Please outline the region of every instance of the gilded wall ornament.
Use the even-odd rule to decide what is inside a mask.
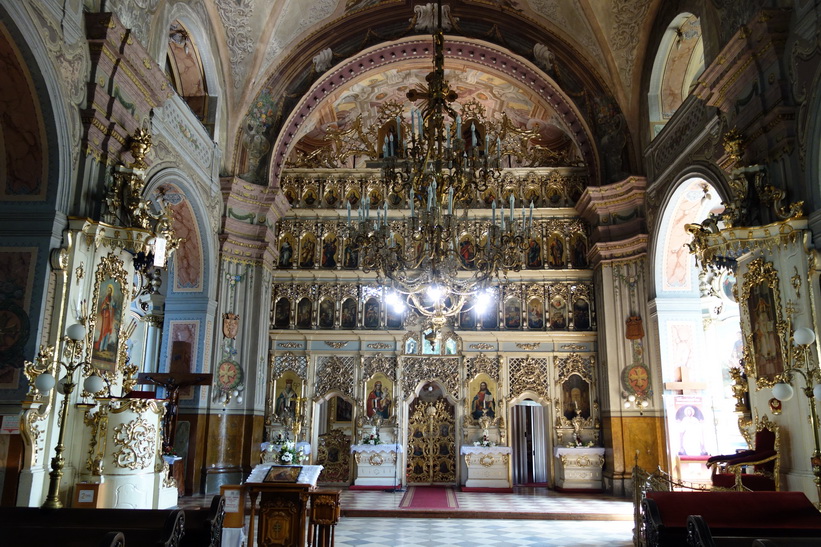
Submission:
[[[489,357],[485,355],[479,355],[479,356],[468,358],[466,360],[467,379],[475,378],[479,374],[484,373],[491,377],[494,381],[498,382],[500,378],[500,373],[502,364],[501,357]]]
[[[521,349],[528,350],[532,351],[539,347],[540,347],[541,343],[539,342],[533,342],[529,343],[516,343],[516,346]]]
[[[480,350],[484,351],[491,350],[495,349],[497,347],[493,344],[485,343],[473,343],[468,345],[469,349]]]
[[[113,443],[119,448],[112,453],[115,467],[137,470],[144,469],[150,466],[156,452],[156,428],[143,418],[136,418],[130,422],[117,425],[114,429]]]
[[[451,398],[458,398],[459,374],[459,365],[462,359],[458,357],[404,357],[402,362],[404,375],[402,382],[403,398],[412,392],[422,381],[438,379],[445,385]]]
[[[509,375],[510,397],[515,398],[527,391],[532,391],[547,399],[548,393],[547,381],[548,375],[546,358],[533,358],[528,356],[525,358],[513,358],[509,360]]]
[[[322,356],[317,359],[316,376],[316,380],[314,390],[315,395],[323,396],[332,391],[337,391],[353,399],[354,395],[353,391],[354,357]]]

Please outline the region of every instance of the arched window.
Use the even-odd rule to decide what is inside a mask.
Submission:
[[[689,481],[699,481],[708,455],[730,453],[745,446],[738,429],[735,411],[736,401],[732,396],[733,370],[738,370],[742,353],[739,308],[734,295],[735,277],[730,269],[701,271],[689,249],[690,235],[685,228],[686,224],[702,222],[709,214],[722,212],[721,199],[715,186],[701,177],[693,176],[682,180],[662,211],[654,255],[655,286],[665,413],[669,455],[678,479]]]
[[[655,57],[648,94],[649,116],[651,139],[658,134],[691,92],[692,86],[705,68],[701,27],[699,18],[689,13],[682,13],[673,20],[663,36]]]

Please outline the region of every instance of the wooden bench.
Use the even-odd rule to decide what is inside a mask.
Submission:
[[[181,547],[221,547],[222,532],[225,515],[225,497],[215,494],[209,508],[191,509],[185,509],[185,533],[182,539]]]
[[[687,546],[687,520],[689,515],[701,515],[714,536],[745,538],[748,546],[757,538],[802,537],[812,537],[821,536],[821,514],[802,492],[666,492],[650,491],[642,502],[644,526],[642,536],[648,546]]]
[[[112,532],[121,534],[127,545],[153,547],[176,547],[180,545],[185,532],[185,513],[181,510],[82,509],[75,508],[49,509],[30,507],[0,508],[0,528],[4,544],[32,547],[96,547],[113,543],[117,534],[110,536]]]
[[[751,543],[751,537],[747,535],[743,536],[715,536],[701,515],[689,515],[687,522],[687,542],[690,547],[750,547]],[[759,536],[752,543],[752,547],[797,547],[807,545],[821,546],[821,537],[786,537],[764,538]]]

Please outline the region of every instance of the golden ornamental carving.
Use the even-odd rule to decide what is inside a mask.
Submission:
[[[333,391],[338,391],[346,395],[351,398],[354,398],[353,389],[353,379],[355,364],[354,357],[324,356],[317,359],[316,368],[316,379],[314,389],[314,393],[321,396]]]
[[[472,454],[465,454],[464,457],[464,459],[467,465],[470,466],[472,461]]]
[[[170,467],[168,463],[162,460],[162,469],[160,472],[163,478],[162,483],[165,488],[177,488],[178,484],[175,478],[171,475],[170,471]]]
[[[280,342],[279,344],[278,342],[278,347],[285,349],[302,349],[305,345],[301,342]]]
[[[44,373],[48,372],[54,362],[54,354],[55,350],[54,346],[45,345],[41,345],[34,362],[28,361],[24,361],[24,365],[23,372],[28,382],[29,389],[27,395],[31,397],[36,401],[40,399],[42,394],[36,389],[35,384],[37,377]]]
[[[548,392],[546,382],[548,377],[547,370],[547,358],[533,358],[529,356],[525,358],[513,358],[509,360],[510,394],[511,399],[517,397],[526,391],[533,391],[543,397],[547,397]]]
[[[340,349],[345,347],[349,343],[346,341],[325,341],[325,344],[330,347],[336,349]]]
[[[397,359],[394,357],[387,357],[378,352],[376,355],[363,358],[363,378],[370,378],[377,373],[384,373],[390,380],[395,381],[395,372],[397,368]]]
[[[139,369],[137,365],[127,361],[125,366],[122,369],[123,376],[122,391],[124,393],[128,393],[132,391],[137,382],[136,374],[138,373]]]
[[[528,350],[532,351],[539,347],[540,347],[541,343],[539,342],[533,342],[529,343],[516,343],[516,346],[521,349]]]
[[[504,453],[506,454],[502,454],[502,461],[503,465],[508,465],[510,461],[510,454]]]
[[[374,452],[370,454],[368,461],[368,463],[372,466],[380,466],[382,465],[384,461],[382,457],[379,453],[375,452]]]
[[[496,347],[495,345],[487,343],[473,343],[469,345],[469,349],[482,350],[486,351],[495,349]]]
[[[578,351],[586,350],[588,348],[584,345],[576,344],[562,344],[559,348],[563,350]]]
[[[735,258],[744,253],[771,252],[776,249],[797,244],[802,241],[808,226],[807,219],[790,219],[761,226],[743,227],[728,227],[720,231],[716,224],[708,219],[701,224],[689,224],[684,227],[692,236],[692,242],[688,244],[691,254],[694,254],[703,270],[715,264],[720,264],[723,260]]]
[[[554,356],[554,366],[557,372],[556,384],[559,384],[565,381],[573,374],[577,374],[589,383],[593,383],[594,374],[595,356],[591,356],[584,358],[580,355],[576,353],[572,353],[566,357]]]
[[[84,412],[84,424],[91,429],[91,439],[90,437],[88,456],[86,462],[86,468],[92,475],[101,476],[104,471],[104,462],[106,433],[108,426],[108,415],[109,405],[101,404]]]
[[[113,441],[118,449],[112,453],[115,467],[137,470],[145,469],[152,463],[156,450],[156,428],[143,418],[137,418],[127,423],[120,424],[115,427]]]
[[[43,407],[34,408],[30,408],[24,411],[21,421],[21,436],[26,444],[30,447],[32,452],[31,459],[32,465],[39,463],[40,456],[43,450],[41,441],[44,437],[43,432],[38,422],[43,421],[50,412],[50,404]]]
[[[142,414],[149,412],[159,415],[161,418],[165,413],[165,404],[163,400],[149,399],[135,399],[128,398],[126,399],[116,399],[110,401],[111,414],[117,414],[129,411],[138,414]]]
[[[129,147],[134,161],[127,166],[131,168],[143,170],[148,168],[148,166],[144,160],[150,151],[152,144],[151,134],[140,126],[135,132],[131,139]]]
[[[390,349],[394,347],[393,344],[381,342],[378,342],[374,343],[368,343],[366,347],[370,349]]]
[[[467,367],[467,378],[475,378],[478,374],[483,373],[487,374],[494,380],[498,382],[500,379],[500,373],[502,364],[501,357],[497,357],[491,358],[484,354],[466,359]]]
[[[291,352],[286,352],[283,354],[275,357],[272,378],[279,378],[285,371],[290,370],[296,373],[301,378],[307,378],[307,372],[308,362],[306,356],[297,356]]]
[[[479,459],[479,464],[485,467],[491,467],[495,464],[495,459],[493,454],[483,454]]]
[[[742,146],[744,140],[742,135],[735,127],[726,133],[723,138],[723,147],[728,157],[730,169],[734,169],[739,163],[742,157],[743,150]]]
[[[450,396],[454,398],[458,398],[459,378],[459,364],[461,360],[459,357],[403,357],[403,368],[404,376],[402,380],[403,394],[410,394],[421,381],[437,379],[444,383]]]

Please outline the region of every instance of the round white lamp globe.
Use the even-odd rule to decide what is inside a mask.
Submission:
[[[38,376],[35,381],[35,388],[42,393],[46,393],[52,389],[55,385],[56,381],[53,375],[49,373],[43,373]]]
[[[793,335],[794,341],[796,345],[807,345],[812,344],[815,340],[815,334],[813,330],[809,328],[803,327],[795,330]]]
[[[101,391],[105,386],[105,382],[102,377],[96,374],[92,374],[92,375],[86,378],[83,385],[85,390],[86,391],[92,394],[95,394]]]
[[[86,334],[86,330],[84,326],[78,323],[69,326],[66,330],[66,334],[71,340],[75,341],[81,341],[85,338]]]
[[[792,386],[783,382],[779,382],[774,385],[772,389],[772,393],[775,398],[781,401],[788,401],[793,397],[794,393]]]

